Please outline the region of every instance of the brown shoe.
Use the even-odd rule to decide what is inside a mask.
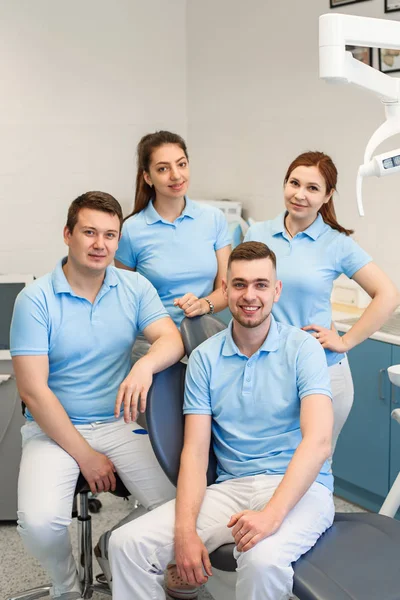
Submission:
[[[166,572],[165,589],[166,593],[173,599],[182,600],[196,600],[198,596],[199,587],[194,587],[186,582],[178,576],[176,565],[170,564],[167,568]]]

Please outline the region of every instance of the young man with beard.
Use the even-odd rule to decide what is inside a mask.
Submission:
[[[277,323],[271,313],[272,305],[280,299],[281,282],[276,279],[276,258],[267,246],[258,242],[246,242],[236,247],[230,256],[227,276],[223,286],[233,318],[228,328],[204,342],[190,355],[186,381],[184,412],[186,416],[185,433],[178,484],[177,499],[117,530],[111,536],[110,549],[114,599],[163,600],[162,574],[167,564],[175,557],[179,575],[191,585],[202,585],[213,575],[208,554],[221,545],[234,541],[237,564],[236,600],[285,600],[291,597],[293,577],[292,563],[313,546],[321,535],[333,523],[334,509],[332,496],[333,480],[329,464],[333,419],[328,371],[323,348],[311,335],[293,327]],[[211,439],[217,460],[217,482],[206,488],[206,474]]]

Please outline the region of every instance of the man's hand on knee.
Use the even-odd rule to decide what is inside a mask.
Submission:
[[[175,535],[175,557],[178,575],[185,581],[194,586],[203,584],[207,582],[209,576],[212,576],[212,569],[207,549],[196,532],[191,534]]]
[[[261,511],[246,510],[232,516],[227,526],[233,528],[232,533],[238,552],[246,552],[256,545],[261,540],[275,533],[279,528],[282,521],[274,514],[265,509]]]
[[[105,491],[114,491],[116,486],[115,472],[115,468],[111,460],[104,455],[92,449],[90,449],[84,459],[78,463],[82,473],[90,487],[92,493],[95,493]]]

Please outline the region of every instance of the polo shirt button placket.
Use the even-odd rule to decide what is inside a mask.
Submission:
[[[248,360],[246,364],[246,370],[244,376],[243,393],[247,394],[251,393],[251,378],[252,380],[250,373],[247,369],[251,368],[252,363]]]

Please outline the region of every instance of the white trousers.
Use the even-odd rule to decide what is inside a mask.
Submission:
[[[334,423],[332,441],[332,455],[333,455],[339,435],[346,421],[352,406],[354,398],[354,390],[352,377],[347,356],[338,363],[329,367],[329,371],[331,382],[331,387],[333,403]]]
[[[53,587],[53,596],[57,597],[64,593],[79,590],[76,568],[73,558],[68,528],[71,522],[71,513],[75,488],[79,472],[79,467],[75,460],[56,443],[45,434],[35,422],[29,422],[22,427],[23,447],[18,486],[18,529],[27,550],[37,558],[50,577]],[[75,427],[95,450],[104,454],[112,461],[120,478],[131,493],[145,508],[152,509],[175,497],[175,489],[162,471],[154,455],[147,434],[134,432],[143,430],[135,423],[125,424],[123,418],[111,423],[94,423]]]
[[[321,484],[315,482],[288,515],[276,533],[260,542],[253,548],[245,553],[235,552],[237,563],[237,573],[236,600],[286,600],[290,598],[293,582],[293,570],[291,564],[312,547],[324,531],[331,526],[334,516],[334,506],[331,492]],[[113,580],[113,600],[165,600],[162,584],[164,568],[174,559],[174,534],[175,504],[174,500],[112,532],[110,540],[109,554]],[[223,544],[234,542],[231,532],[227,524],[233,514],[246,509],[261,510],[273,494],[282,477],[275,475],[258,475],[223,482],[207,488],[197,522],[197,531],[210,553]]]

